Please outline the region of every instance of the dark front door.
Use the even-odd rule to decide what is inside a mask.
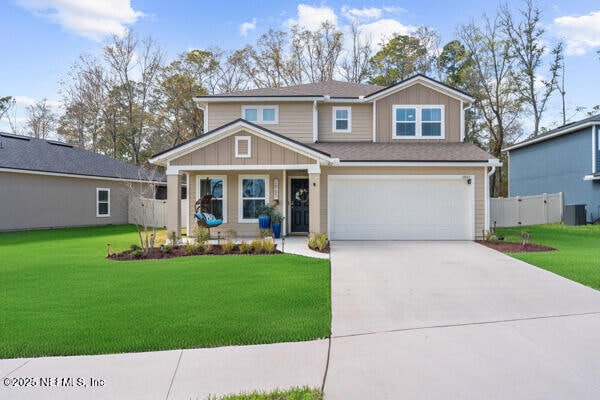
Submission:
[[[290,228],[291,232],[309,232],[309,204],[308,179],[291,179],[291,217]]]

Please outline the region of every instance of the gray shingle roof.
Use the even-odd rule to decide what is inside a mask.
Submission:
[[[417,162],[485,162],[495,158],[474,144],[459,142],[425,142],[411,143],[403,142],[381,143],[357,142],[344,142],[336,143],[331,142],[327,143],[314,143],[309,146],[329,154],[334,158],[338,158],[342,161],[368,161],[381,162],[385,161],[396,162],[400,161]]]
[[[103,177],[137,180],[141,179],[157,181],[167,181],[164,174],[135,166],[115,159],[80,148],[68,145],[57,141],[37,139],[25,136],[13,135],[0,132],[0,168],[15,169],[66,174]]]
[[[600,113],[581,120],[570,123],[548,131],[535,137],[528,139],[507,147],[504,151],[514,148],[525,147],[535,143],[542,142],[552,137],[561,135],[561,132],[569,130],[566,133],[572,132],[571,129],[587,124],[587,123],[600,122]]]
[[[385,88],[382,86],[345,82],[337,81],[327,81],[284,87],[279,87],[263,88],[232,92],[209,96],[198,96],[201,97],[249,97],[296,96],[321,96],[330,95],[331,97],[356,98],[360,96],[367,96]]]

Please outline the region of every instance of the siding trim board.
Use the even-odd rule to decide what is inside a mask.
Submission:
[[[152,184],[166,184],[166,181],[153,181],[137,180],[122,178],[107,177],[103,176],[95,175],[85,175],[73,174],[61,173],[45,171],[34,170],[14,169],[10,168],[0,167],[0,172],[19,173],[23,174],[44,175],[60,177],[77,178],[83,179],[104,180],[122,182],[130,182]]]

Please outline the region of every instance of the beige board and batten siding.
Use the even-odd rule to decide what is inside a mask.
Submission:
[[[195,203],[197,200],[197,180],[199,176],[201,179],[217,177],[226,177],[226,222],[218,227],[210,229],[215,237],[219,231],[222,238],[231,230],[235,231],[235,236],[240,237],[253,238],[259,235],[258,222],[239,222],[240,180],[242,176],[262,176],[267,175],[269,188],[268,193],[268,198],[269,202],[273,202],[273,193],[274,179],[278,179],[279,185],[279,205],[275,206],[278,212],[283,213],[283,171],[271,171],[257,170],[238,172],[227,172],[216,170],[213,171],[190,172],[190,180],[188,185],[189,197],[192,201],[189,201],[189,216],[191,235],[193,235],[198,226],[194,217],[195,209]]]
[[[460,101],[441,92],[430,88],[420,83],[416,83],[400,91],[377,100],[376,105],[376,121],[377,127],[376,142],[389,142],[403,140],[431,142],[439,141],[456,142],[460,142],[461,122],[461,103]],[[445,139],[393,139],[393,105],[444,105],[444,111]]]
[[[326,167],[322,169],[322,175],[320,188],[321,192],[321,229],[323,233],[328,231],[327,219],[328,207],[327,197],[328,183],[328,177],[332,175],[441,175],[473,175],[475,179],[475,238],[480,239],[483,235],[485,216],[485,168],[481,167],[371,167],[367,168],[363,167]]]
[[[307,143],[313,142],[313,102],[282,102],[278,103],[274,102],[240,102],[238,103],[210,103],[208,107],[208,130],[211,131],[242,117],[242,107],[255,105],[257,106],[272,105],[278,105],[278,123],[274,124],[258,124],[268,129],[300,142]]]
[[[171,161],[170,164],[179,166],[186,165],[265,165],[314,164],[315,161],[306,156],[262,138],[250,133],[242,131],[240,133],[228,136],[214,143],[209,144],[201,148],[177,158]],[[241,158],[235,156],[235,137],[251,137],[251,157],[245,157]]]
[[[97,179],[91,179],[22,173],[0,172],[0,231],[11,230],[116,224],[128,224],[128,193],[125,183],[117,181]],[[110,188],[110,217],[96,217],[96,188]]]
[[[325,142],[346,141],[372,141],[372,130],[373,124],[372,111],[373,107],[371,103],[365,104],[348,104],[340,103],[338,104],[320,103],[318,107],[318,131],[319,141]],[[333,107],[351,107],[351,132],[333,132]]]

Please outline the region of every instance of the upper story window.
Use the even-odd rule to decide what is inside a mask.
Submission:
[[[347,133],[351,132],[351,107],[333,107],[332,111],[333,121],[332,120],[333,126],[333,132],[343,132]]]
[[[428,106],[393,106],[393,138],[397,139],[406,138],[433,139],[442,139],[445,137],[444,126],[444,106]]]
[[[273,105],[271,106],[242,106],[242,118],[250,122],[258,123],[263,124],[278,124],[278,106]]]

